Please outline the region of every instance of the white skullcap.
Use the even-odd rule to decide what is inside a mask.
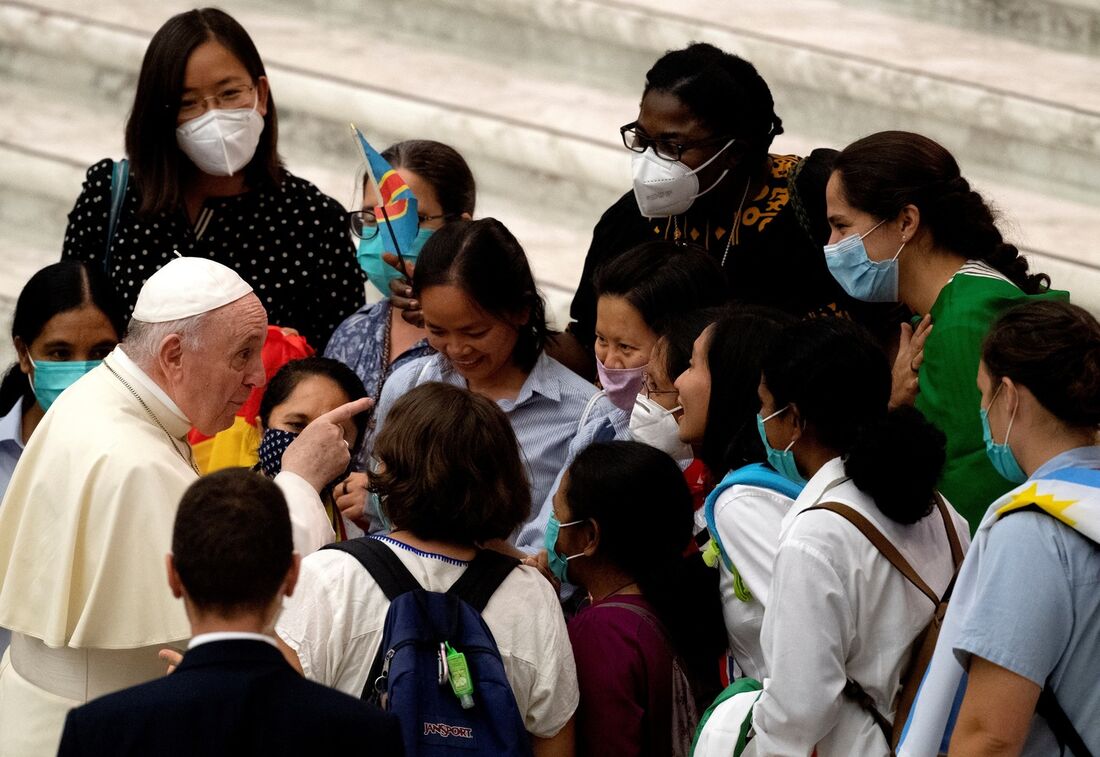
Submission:
[[[233,270],[212,260],[196,257],[177,257],[162,267],[147,280],[141,289],[133,313],[133,319],[149,323],[157,323],[179,320],[211,311],[235,301],[251,293],[253,289]]]

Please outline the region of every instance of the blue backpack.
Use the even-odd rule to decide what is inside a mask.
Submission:
[[[490,598],[519,561],[491,550],[481,550],[453,586],[445,593],[425,591],[386,544],[372,536],[326,545],[353,555],[364,566],[391,602],[384,624],[382,643],[361,697],[398,716],[407,756],[455,755],[532,755],[532,747],[492,633],[480,615]],[[464,655],[473,689],[472,696],[460,699],[450,681],[452,667],[461,679],[462,668],[453,664],[457,653]]]
[[[748,590],[740,585],[740,578],[723,545],[715,521],[715,506],[720,495],[726,490],[735,485],[747,485],[770,489],[790,499],[796,499],[802,490],[802,486],[794,483],[763,463],[754,463],[735,470],[731,470],[707,496],[704,503],[704,516],[711,543],[704,549],[704,559],[710,567],[715,567],[718,559],[734,574],[735,588],[739,597]]]

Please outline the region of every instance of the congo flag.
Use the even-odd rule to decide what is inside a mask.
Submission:
[[[397,255],[403,261],[403,254],[412,249],[419,228],[418,203],[411,189],[398,173],[368,142],[360,130],[352,124],[352,129],[358,140],[367,164],[369,178],[380,204],[373,209],[385,251]]]

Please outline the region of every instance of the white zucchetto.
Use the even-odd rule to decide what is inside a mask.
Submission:
[[[215,261],[197,257],[179,257],[172,260],[157,271],[146,281],[139,293],[133,313],[133,318],[142,322],[155,323],[174,321],[206,313],[235,301],[253,292],[252,288],[233,270]]]

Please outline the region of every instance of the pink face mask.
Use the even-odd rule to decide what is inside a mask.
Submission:
[[[637,396],[642,386],[643,376],[647,366],[635,368],[617,369],[607,368],[597,356],[597,370],[600,382],[609,400],[615,405],[627,413],[631,413]]]

